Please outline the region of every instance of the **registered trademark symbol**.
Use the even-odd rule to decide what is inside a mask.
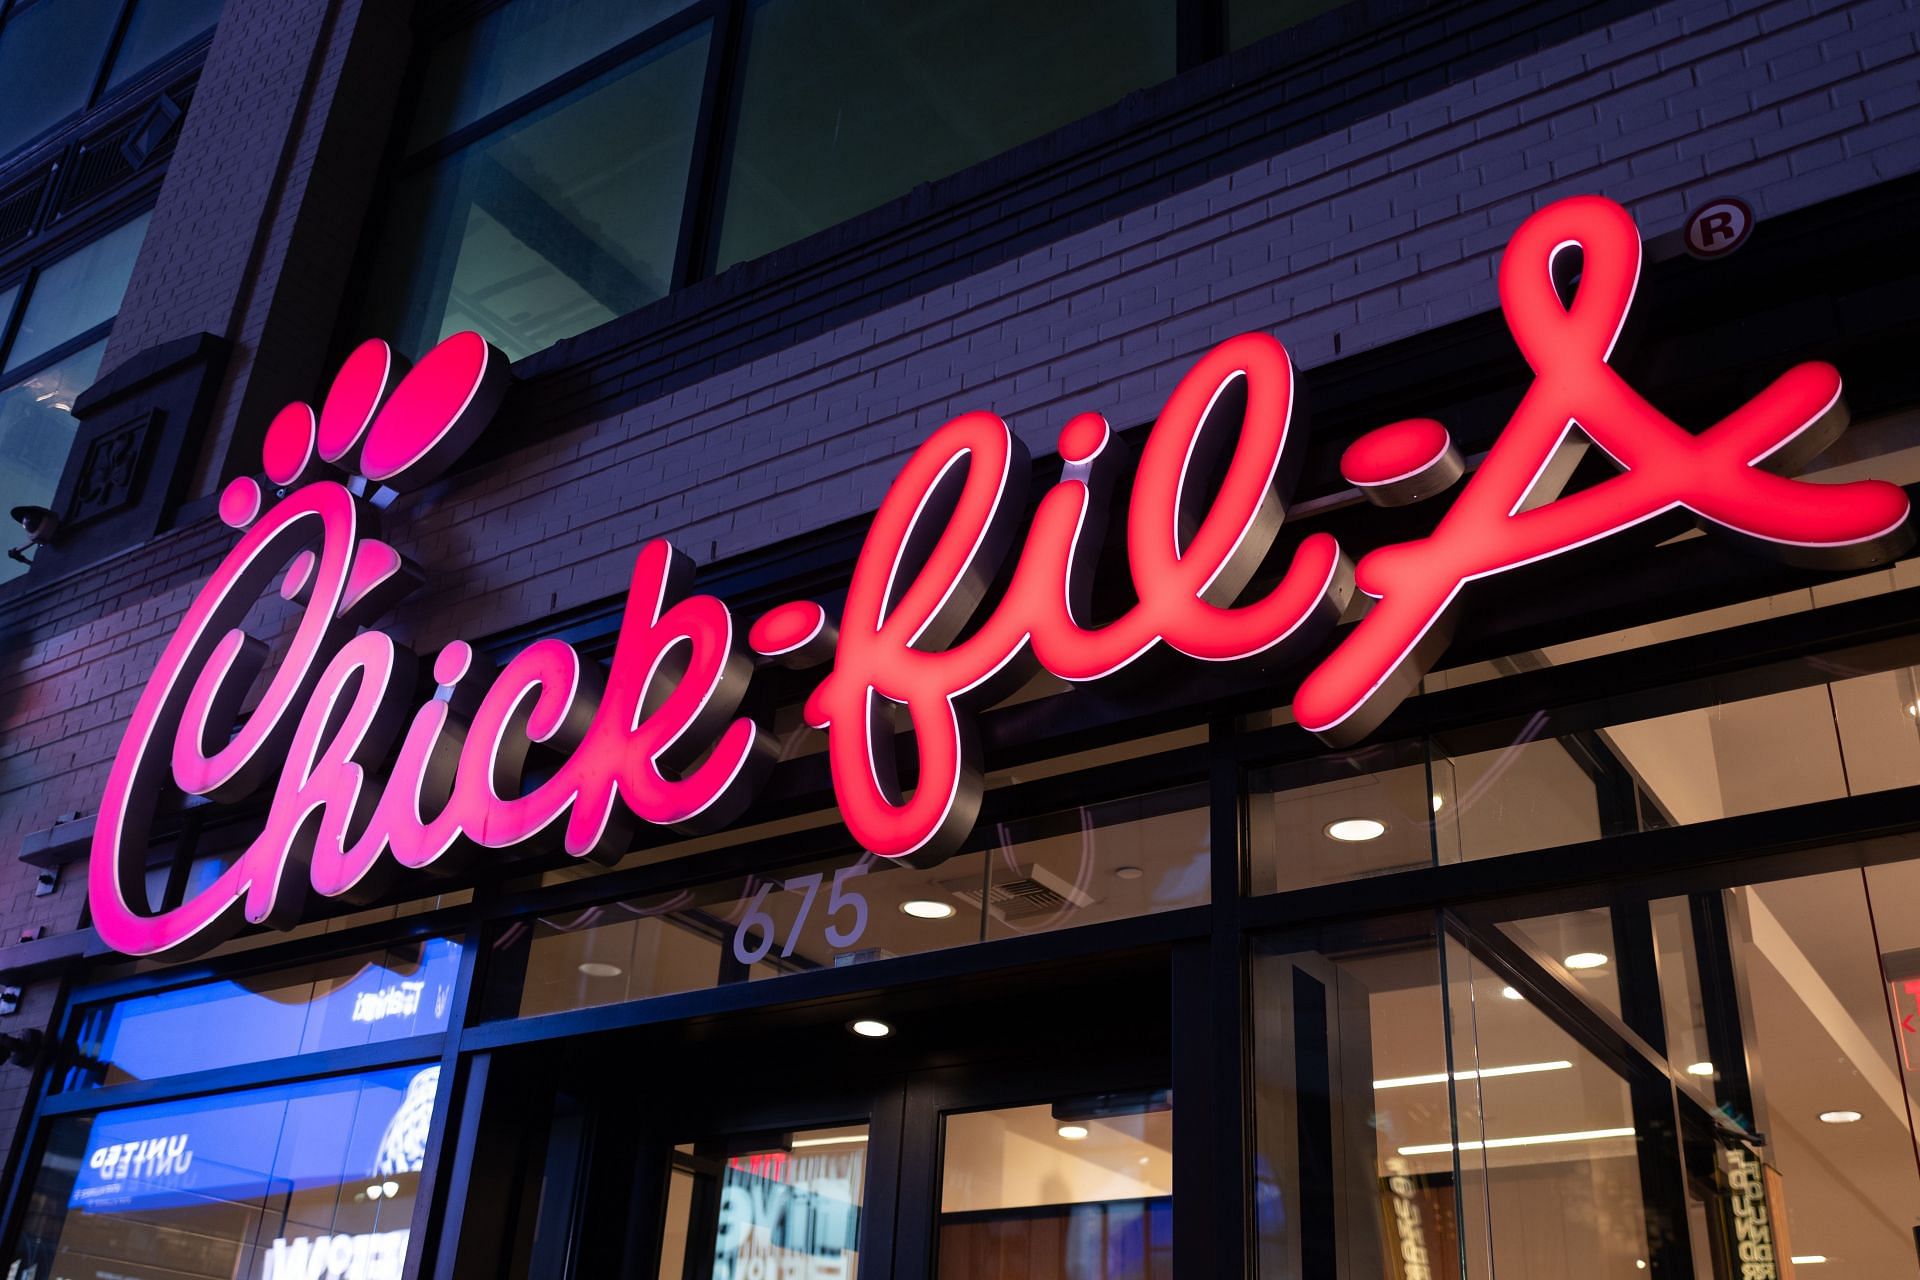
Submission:
[[[1709,259],[1723,256],[1741,247],[1750,235],[1756,220],[1751,207],[1743,200],[1732,197],[1720,197],[1703,204],[1690,213],[1685,223],[1684,240],[1687,252],[1696,258]]]

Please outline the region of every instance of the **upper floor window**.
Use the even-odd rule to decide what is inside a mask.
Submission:
[[[53,499],[78,428],[71,411],[73,400],[96,380],[114,318],[127,286],[151,215],[142,214],[0,289],[0,515],[27,506],[49,507]],[[24,560],[0,558],[0,583],[26,571]]]
[[[218,16],[221,0],[11,0],[0,14],[0,158],[10,154],[91,105],[122,84],[213,27]]]
[[[669,0],[510,0],[436,46],[429,56],[420,100],[405,134],[406,154],[379,245],[369,327],[417,353],[459,328],[476,328],[516,359],[651,302],[700,276],[767,253],[1092,112],[1176,72],[1175,0],[1066,0],[1040,5],[1003,0]],[[739,38],[716,41],[723,26]]]

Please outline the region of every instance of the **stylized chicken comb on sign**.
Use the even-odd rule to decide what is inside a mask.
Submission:
[[[262,444],[262,471],[273,485],[286,489],[316,477],[325,467],[362,477],[371,485],[398,491],[420,488],[440,476],[477,438],[498,407],[511,378],[507,357],[474,332],[460,332],[439,343],[412,368],[382,339],[364,342],[343,362],[318,413],[304,401],[287,405],[270,423]],[[220,517],[231,526],[242,529],[258,518],[264,499],[253,477],[239,477],[224,489],[219,504]]]

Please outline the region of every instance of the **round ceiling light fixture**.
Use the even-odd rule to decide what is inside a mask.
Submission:
[[[936,900],[912,899],[901,903],[899,908],[902,913],[914,918],[924,920],[939,920],[953,917],[956,913],[956,909],[952,904]]]
[[[592,978],[611,978],[621,976],[624,971],[618,966],[601,962],[589,962],[578,964],[578,971],[585,976]]]
[[[875,1019],[859,1019],[850,1023],[848,1029],[858,1036],[875,1039],[887,1037],[893,1033],[893,1027],[888,1023]]]
[[[1831,1124],[1849,1124],[1857,1122],[1863,1118],[1862,1113],[1855,1110],[1845,1109],[1827,1111],[1820,1113],[1818,1118],[1824,1123]]]
[[[1337,841],[1351,843],[1372,841],[1384,835],[1387,827],[1382,821],[1369,818],[1346,818],[1329,823],[1324,830],[1328,837]]]
[[[1071,1141],[1078,1141],[1086,1139],[1090,1135],[1090,1130],[1086,1126],[1075,1124],[1060,1125],[1057,1131],[1061,1138]]]
[[[1605,954],[1597,952],[1576,952],[1565,957],[1563,964],[1570,970],[1586,970],[1595,969],[1605,966],[1610,959]]]

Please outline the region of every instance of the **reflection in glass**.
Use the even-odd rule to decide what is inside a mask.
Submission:
[[[640,33],[684,6],[687,0],[511,0],[466,23],[436,47],[429,57],[408,146],[411,151],[465,127]]]
[[[988,831],[985,937],[1006,937],[1204,904],[1210,897],[1209,814],[1205,784],[1195,784],[993,825]],[[978,909],[982,887],[953,879],[942,881],[949,895]]]
[[[1159,1280],[1172,1278],[1172,1119],[1170,1094],[1162,1089],[1133,1096],[1113,1095],[946,1116],[943,1147],[937,1275],[943,1280]]]
[[[1337,753],[1251,770],[1247,778],[1252,890],[1256,893],[1293,889],[1430,865],[1433,859],[1433,821],[1445,799],[1429,786],[1427,766],[1416,744],[1392,744],[1353,752]]]
[[[1912,1276],[1920,1190],[1911,1130],[1911,1101],[1920,1096],[1903,1052],[1912,1047],[1900,1020],[1918,1008],[1904,984],[1915,975],[1920,933],[1912,925],[1911,895],[1920,885],[1920,865],[1909,862],[1862,872],[1844,871],[1731,890],[1725,896],[1735,964],[1746,1003],[1754,1130],[1763,1140],[1756,1157],[1778,1182],[1774,1197],[1783,1215],[1794,1254],[1828,1256],[1821,1276]]]
[[[1669,1059],[1678,1072],[1681,1083],[1711,1101],[1716,1095],[1715,1084],[1723,1069],[1715,1064],[1707,1022],[1705,982],[1695,928],[1695,904],[1687,898],[1668,898],[1649,902],[1649,915],[1653,932]]]
[[[974,852],[925,868],[861,853],[785,868],[764,876],[737,877],[682,890],[607,903],[518,922],[497,938],[489,971],[489,1016],[517,1016],[614,1003],[939,949],[979,940],[983,855]]]
[[[119,1084],[444,1031],[461,953],[457,940],[441,938],[398,944],[386,951],[330,959],[296,969],[188,986],[82,1008],[76,1038],[79,1065],[67,1074],[66,1089]]]
[[[279,1280],[327,1275],[336,1256],[349,1263],[330,1272],[372,1280],[398,1280],[404,1262],[418,1181],[425,1157],[440,1068],[411,1067],[61,1119],[54,1124],[9,1275],[50,1277],[233,1277],[237,1280]]]
[[[799,1131],[777,1144],[701,1142],[676,1147],[672,1155],[659,1277],[663,1280],[755,1280],[760,1277],[800,1280],[858,1280],[867,1155],[868,1126],[861,1124]]]
[[[85,107],[120,11],[121,0],[62,0],[30,6],[9,17],[0,31],[0,155],[8,153]]]
[[[222,0],[137,0],[117,50],[106,88],[111,90],[179,48],[213,28],[219,16]]]
[[[1618,1017],[1623,1016],[1620,986],[1620,958],[1616,942],[1612,912],[1606,907],[1505,922],[1500,927],[1530,952],[1543,965],[1564,971],[1576,990]]]
[[[33,280],[12,345],[7,351],[5,370],[10,372],[111,320],[120,306],[151,216],[144,213],[42,269]]]
[[[1433,1276],[1457,1277],[1458,1239],[1446,1031],[1439,952],[1430,927],[1420,922],[1367,943],[1257,952],[1253,962],[1254,1203],[1257,1273],[1267,1280],[1328,1273],[1337,1258],[1345,1275],[1396,1277],[1412,1274],[1401,1265],[1429,1265]]]
[[[859,853],[524,920],[507,927],[494,942],[485,1008],[489,1017],[513,1017],[621,1002],[876,960],[1203,904],[1210,898],[1207,788],[1196,784],[983,827],[991,848],[958,854],[930,866]]]
[[[106,345],[104,339],[0,391],[0,518],[17,505],[51,507],[77,431],[77,421],[70,412],[74,399],[94,382]],[[26,566],[8,558],[0,558],[0,582],[26,572]],[[18,545],[18,527],[8,523],[7,546]],[[0,297],[0,316],[4,316],[4,299]]]
[[[718,239],[716,270],[762,255],[1107,106],[1131,91],[1170,77],[1176,71],[1173,0],[1060,0],[1047,4],[938,0],[755,0],[748,20],[745,69]]]
[[[1527,1001],[1507,998],[1507,984],[1451,939],[1448,956],[1449,995],[1453,1022],[1459,1139],[1422,1142],[1398,1148],[1416,1174],[1458,1165],[1467,1223],[1488,1225],[1465,1232],[1469,1274],[1567,1277],[1571,1280],[1635,1275],[1649,1255],[1648,1224],[1640,1171],[1640,1135],[1627,1083],[1594,1054]]]
[[[515,359],[661,298],[669,288],[711,30],[703,24],[409,175],[400,183],[376,272],[374,331],[392,333],[399,347],[417,355],[454,331],[474,328]]]

